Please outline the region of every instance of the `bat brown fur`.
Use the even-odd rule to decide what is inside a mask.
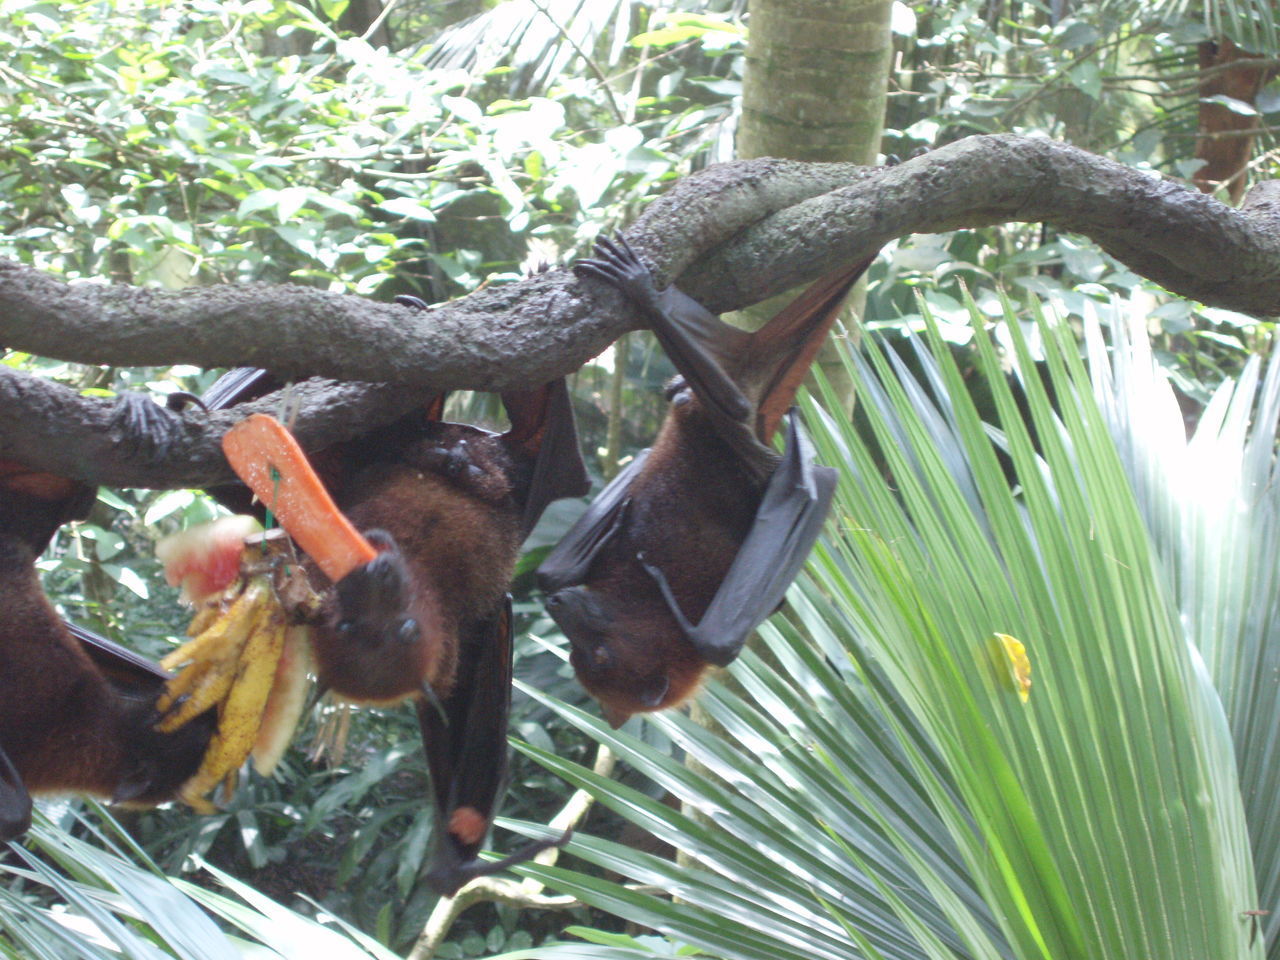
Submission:
[[[668,389],[672,406],[653,446],[610,484],[538,569],[548,610],[569,637],[574,671],[615,727],[634,713],[676,706],[693,693],[710,665],[731,662],[750,630],[775,610],[817,536],[834,490],[834,472],[812,464],[811,450],[793,423],[785,455],[777,455],[770,444],[851,286],[867,266],[867,261],[821,279],[755,334],[728,326],[674,287],[658,289],[650,272],[624,242],[600,241],[594,258],[578,263],[578,273],[613,285],[647,321],[682,376]]]
[[[419,694],[423,680],[442,698],[452,691],[457,667],[458,639],[491,617],[506,593],[522,538],[511,476],[516,470],[497,437],[480,435],[458,425],[437,424],[430,437],[405,447],[398,462],[379,462],[355,473],[337,495],[338,504],[360,530],[383,530],[394,540],[407,574],[408,597],[403,598],[403,609],[386,610],[385,616],[409,615],[420,626],[421,642],[407,645],[380,647],[358,644],[338,629],[342,616],[336,594],[331,594],[314,639],[321,682],[343,696],[366,703],[387,703]],[[438,471],[441,449],[456,449],[459,440],[466,440],[467,460],[456,479]]]
[[[134,686],[109,681],[69,632],[41,590],[29,549],[0,535],[0,678],[0,743],[19,772],[29,793],[73,792],[144,803],[162,802],[196,771],[210,733],[205,723],[169,736],[150,729],[158,718],[153,707],[163,681],[140,678]]]
[[[637,545],[643,545],[645,560],[664,569],[682,609],[695,621],[701,618],[727,571],[752,522],[760,495],[760,484],[750,476],[710,424],[704,409],[690,390],[677,394],[641,473],[631,485],[628,537],[613,540],[603,548],[594,566],[602,572],[591,584],[596,593],[614,599],[609,611],[614,622],[608,656],[575,644],[569,658],[581,683],[600,703],[611,721],[681,703],[696,690],[709,665],[688,642],[665,603],[657,585],[637,557]]]
[[[62,622],[42,590],[35,567],[37,557],[63,523],[84,517],[95,500],[94,488],[53,475],[29,470],[14,461],[0,461],[0,840],[22,834],[29,822],[31,793],[83,793],[123,802],[150,804],[167,800],[196,771],[212,733],[212,715],[202,716],[173,734],[161,734],[152,729],[158,718],[154,706],[167,676],[159,667],[112,642]],[[146,398],[129,398],[121,406],[154,405]]]
[[[386,705],[411,698],[415,703],[430,771],[436,823],[435,850],[426,880],[438,892],[450,896],[469,880],[529,859],[550,842],[532,844],[499,862],[482,862],[477,856],[502,794],[505,779],[512,648],[510,602],[507,592],[522,541],[550,499],[584,494],[589,485],[582,465],[564,383],[502,395],[512,426],[504,435],[441,420],[443,396],[397,422],[321,452],[312,460],[339,507],[381,553],[331,586],[317,569],[311,573],[327,594],[312,638],[321,685],[356,702]],[[213,409],[255,397],[276,385],[265,371],[231,372],[204,398]],[[235,510],[249,506],[243,489],[225,488],[210,492]]]

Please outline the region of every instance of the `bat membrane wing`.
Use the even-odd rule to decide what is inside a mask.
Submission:
[[[683,614],[662,571],[653,565],[644,565],[659,585],[669,609],[700,656],[714,665],[725,666],[737,657],[749,633],[778,607],[817,539],[830,507],[836,481],[836,471],[813,464],[814,448],[800,429],[796,413],[789,414],[786,450],[765,491],[752,526],[699,624],[693,625]]]
[[[266,370],[258,368],[243,367],[231,369],[223,375],[202,395],[201,400],[209,410],[220,410],[244,401],[256,399],[280,387],[282,383]]]
[[[752,405],[724,369],[723,362],[740,355],[750,342],[750,334],[728,325],[674,286],[658,291],[651,272],[620,236],[615,242],[603,237],[597,241],[594,258],[581,261],[574,268],[581,274],[605,281],[620,290],[643,315],[674,365],[706,405],[724,419],[745,422],[752,416]]]
[[[172,675],[152,661],[121,645],[90,630],[70,622],[65,622],[66,628],[105,675],[122,679],[133,679],[156,680],[162,683],[171,679]]]
[[[590,480],[581,456],[573,411],[564,378],[559,378],[539,390],[530,392],[504,393],[502,397],[512,423],[512,429],[506,436],[509,442],[533,456],[533,469],[522,513],[522,535],[527,536],[536,525],[547,505],[558,499],[585,495],[590,490]]]
[[[772,438],[785,414],[793,404],[795,395],[823,344],[851,289],[873,261],[872,257],[844,271],[835,272],[816,281],[752,336],[751,350],[756,357],[781,357],[759,403],[756,425],[758,436],[766,441]]]
[[[512,635],[511,604],[508,596],[496,618],[479,631],[460,652],[458,673],[452,694],[441,704],[422,699],[418,705],[419,720],[429,767],[436,819],[435,851],[427,879],[432,888],[449,896],[472,878],[491,872],[492,864],[476,859],[503,791],[507,761],[507,736],[512,668]]]
[[[611,481],[546,557],[537,572],[539,587],[547,594],[584,582],[596,555],[618,533],[625,518],[629,488],[633,480],[641,471],[651,451],[647,449],[642,451]]]
[[[23,834],[29,828],[31,820],[32,801],[19,773],[0,744],[0,842],[13,839]]]

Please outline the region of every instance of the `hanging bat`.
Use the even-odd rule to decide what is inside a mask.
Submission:
[[[320,686],[357,703],[385,705],[413,698],[417,709],[435,799],[437,848],[426,880],[437,891],[450,896],[466,882],[530,858],[550,843],[531,844],[497,864],[476,859],[500,798],[506,767],[506,739],[512,668],[512,621],[508,589],[521,543],[552,499],[585,494],[590,485],[578,449],[572,411],[563,380],[539,388],[502,394],[511,428],[500,434],[442,420],[443,394],[398,421],[317,453],[315,467],[340,509],[378,550],[377,556],[333,583],[312,636]],[[237,369],[216,383],[204,400],[212,410],[261,395],[277,384],[268,372]],[[247,490],[229,486],[209,491],[234,510],[249,506]]]
[[[650,272],[625,243],[600,240],[594,257],[577,264],[578,274],[614,285],[645,318],[680,374],[666,390],[672,406],[652,448],[641,453],[605,489],[538,568],[547,609],[571,642],[570,660],[581,683],[600,701],[605,718],[616,728],[634,714],[677,705],[693,693],[709,666],[731,663],[753,628],[778,608],[819,533],[834,491],[835,471],[814,464],[812,447],[790,414],[785,451],[780,457],[769,444],[849,291],[870,260],[819,281],[756,333],[731,328],[675,287],[658,290]]]
[[[16,838],[30,826],[32,793],[84,793],[133,804],[155,804],[171,798],[182,783],[196,770],[213,731],[212,716],[201,716],[173,735],[155,732],[155,702],[170,675],[155,664],[120,645],[60,619],[40,586],[34,563],[63,523],[86,517],[97,495],[92,486],[33,469],[9,460],[0,460],[0,841]],[[140,394],[124,394],[120,399],[118,421],[128,438],[164,436],[162,408]]]

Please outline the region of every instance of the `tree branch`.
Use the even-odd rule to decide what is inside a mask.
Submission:
[[[1176,293],[1213,305],[1261,315],[1280,314],[1280,185],[1262,183],[1238,211],[1193,190],[1048,139],[1003,135],[972,137],[887,169],[764,159],[718,165],[679,182],[626,232],[662,278],[678,278],[681,288],[717,313],[746,307],[874,252],[887,242],[906,235],[1015,221],[1045,223],[1090,237],[1127,265]],[[374,384],[395,383],[420,389],[497,389],[539,383],[572,371],[637,324],[619,293],[599,283],[577,280],[567,268],[481,291],[424,312],[303,287],[253,285],[201,287],[174,292],[85,283],[69,284],[16,263],[0,260],[0,345],[67,360],[118,365],[264,365],[284,376],[325,376],[367,383],[310,387],[299,425],[305,445],[321,445],[403,412],[417,395]],[[20,386],[0,377],[0,454],[92,481],[125,485],[170,486],[222,475],[216,442],[230,415],[185,416],[178,440],[163,463],[139,464],[104,442],[102,403],[57,393],[48,386]],[[75,446],[75,457],[54,450]]]
[[[114,402],[80,395],[65,386],[0,365],[0,459],[13,459],[33,467],[93,484],[154,488],[203,487],[235,479],[221,452],[220,439],[229,427],[252,411],[279,414],[283,406],[300,410],[291,424],[303,447],[313,451],[368,430],[371,423],[385,422],[425,402],[426,392],[396,385],[310,380],[233,409],[205,413],[197,407],[170,416],[173,428],[162,451],[135,448],[114,420]]]

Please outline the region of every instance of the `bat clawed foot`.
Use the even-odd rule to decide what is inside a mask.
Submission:
[[[604,281],[615,287],[626,296],[640,304],[650,304],[658,292],[651,271],[643,263],[622,236],[618,235],[613,241],[606,237],[597,238],[593,257],[580,260],[573,267],[576,274]]]
[[[364,538],[380,553],[391,552],[398,552],[398,546],[393,536],[385,530],[376,528],[363,531]]]
[[[173,410],[159,404],[145,394],[136,392],[126,392],[119,395],[110,419],[109,430],[120,438],[120,443],[130,456],[142,457],[152,461],[161,461],[167,456],[174,442],[179,426],[178,416]]]
[[[399,305],[421,312],[425,312],[429,309],[429,305],[422,299],[414,295],[402,294],[394,297],[394,302]]]
[[[181,413],[191,406],[197,406],[205,413],[209,413],[209,407],[201,397],[188,391],[175,391],[167,396],[164,407],[176,413]]]

